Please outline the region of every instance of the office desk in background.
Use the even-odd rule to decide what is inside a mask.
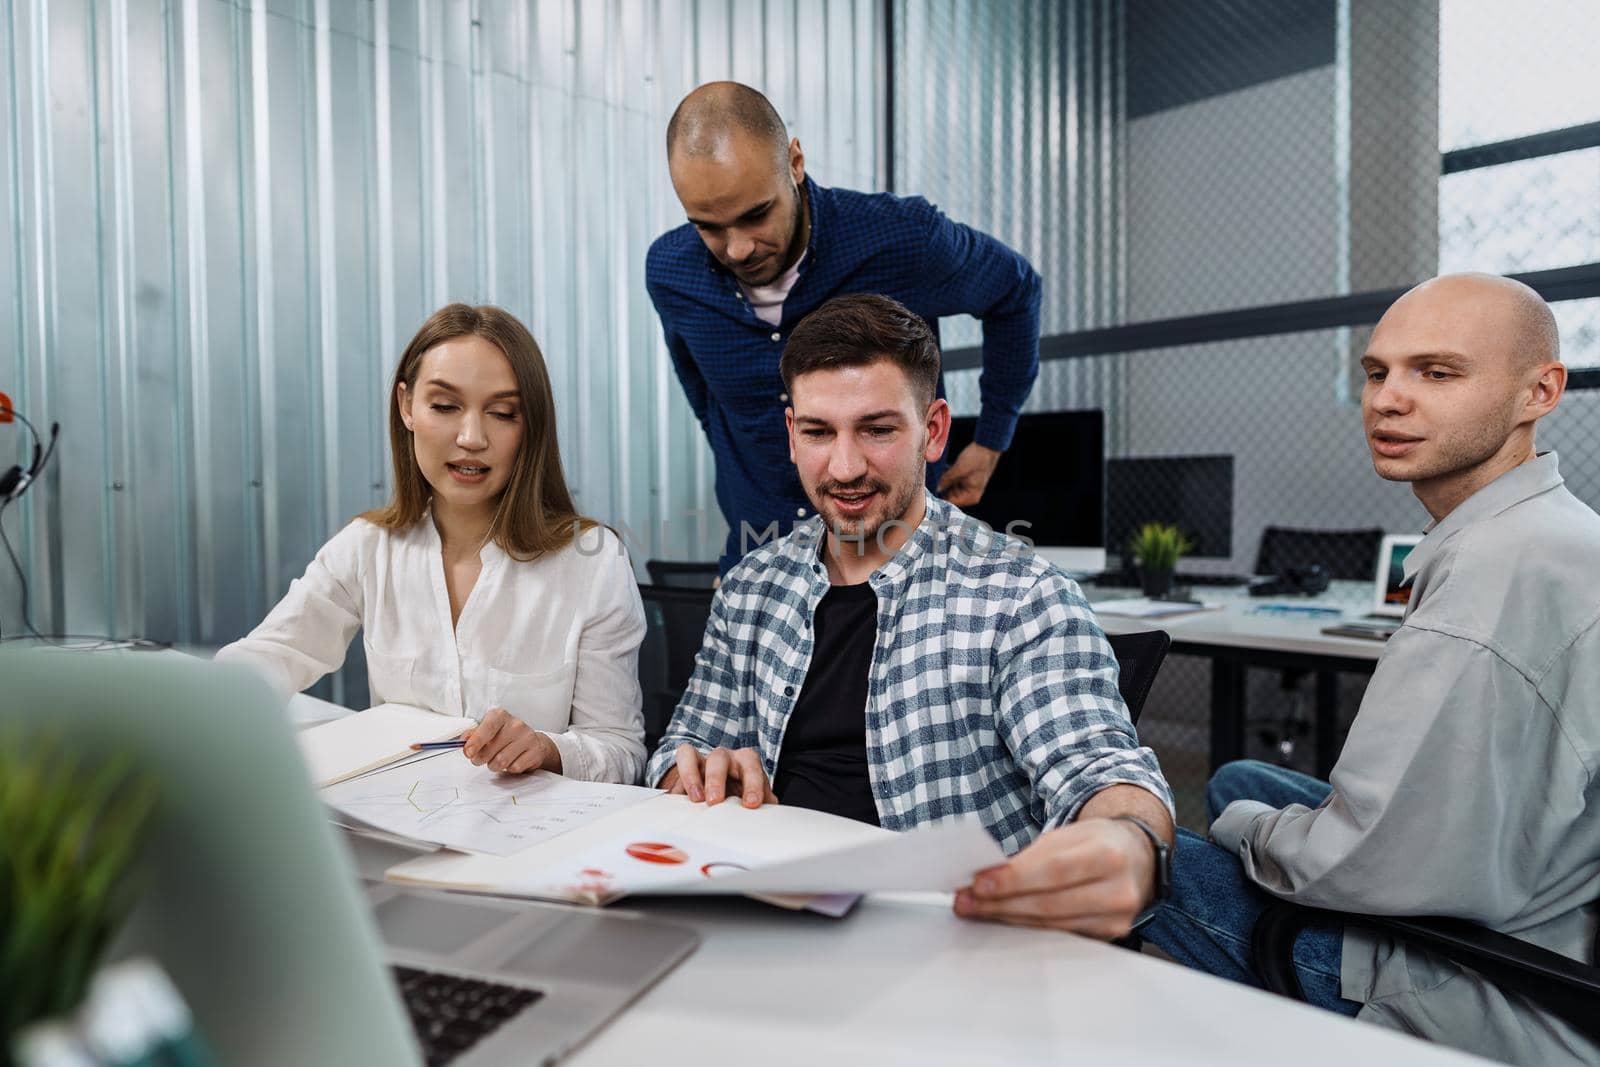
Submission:
[[[1223,603],[1222,609],[1160,619],[1143,619],[1109,615],[1096,616],[1104,630],[1115,634],[1163,628],[1173,637],[1170,653],[1203,657],[1211,661],[1210,730],[1210,769],[1245,755],[1245,671],[1249,667],[1312,672],[1315,677],[1314,751],[1317,777],[1326,779],[1336,761],[1338,746],[1338,673],[1372,674],[1385,642],[1323,634],[1324,627],[1367,616],[1373,597],[1371,582],[1339,581],[1314,598],[1277,597],[1251,598],[1244,587],[1195,587],[1194,594],[1198,600]],[[1263,604],[1324,605],[1340,607],[1342,615],[1277,614],[1257,611]],[[1085,585],[1082,590],[1091,603],[1130,596],[1128,589]]]

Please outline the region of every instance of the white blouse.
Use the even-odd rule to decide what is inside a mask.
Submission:
[[[440,539],[429,515],[406,531],[392,531],[358,518],[328,542],[262,623],[247,636],[219,651],[217,659],[252,663],[286,691],[301,691],[341,665],[356,629],[362,629],[372,703],[395,702],[424,707],[448,715],[478,718],[498,706],[551,738],[561,755],[564,774],[575,779],[629,783],[638,780],[645,755],[637,659],[646,626],[635,577],[620,540],[607,529],[590,530],[566,548],[530,561],[516,561],[491,542],[481,549],[481,572],[453,628]]]

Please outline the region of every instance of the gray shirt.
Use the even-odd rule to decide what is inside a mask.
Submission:
[[[1239,856],[1248,875],[1267,892],[1308,905],[1358,913],[1460,916],[1585,962],[1593,961],[1600,894],[1600,516],[1565,490],[1554,453],[1545,453],[1482,488],[1433,527],[1405,561],[1413,590],[1404,623],[1385,648],[1331,779],[1334,791],[1321,806],[1274,809],[1253,800],[1231,803],[1211,828],[1212,839]],[[1532,1065],[1600,1062],[1600,1050],[1570,1028],[1442,959],[1351,928],[1343,942],[1342,995],[1363,1004],[1361,1017],[1498,1059]]]

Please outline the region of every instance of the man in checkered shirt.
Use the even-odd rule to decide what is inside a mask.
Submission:
[[[734,791],[748,807],[771,801],[823,810],[899,830],[971,813],[977,815],[1012,857],[956,896],[957,913],[1121,937],[1154,899],[1157,869],[1173,837],[1172,798],[1151,751],[1140,746],[1117,687],[1117,664],[1076,585],[1021,543],[988,530],[924,488],[925,466],[944,452],[950,424],[949,405],[936,396],[939,350],[925,321],[888,297],[859,294],[832,299],[796,326],[782,357],[790,454],[818,517],[744,557],[727,575],[715,596],[705,640],[687,691],[646,771],[646,781],[713,805]]]

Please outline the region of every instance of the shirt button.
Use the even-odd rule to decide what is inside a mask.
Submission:
[[[803,518],[806,516],[807,512],[806,508],[797,508],[797,516]]]
[[[813,571],[820,574],[822,572],[822,568],[820,564],[813,564]]]
[[[786,686],[784,690],[785,697],[786,696],[792,697],[794,692],[793,686]]]
[[[775,342],[781,341],[781,333],[775,331],[770,335],[770,339]]]
[[[790,399],[789,394],[785,393],[779,394],[779,398],[781,402],[787,403]]]

